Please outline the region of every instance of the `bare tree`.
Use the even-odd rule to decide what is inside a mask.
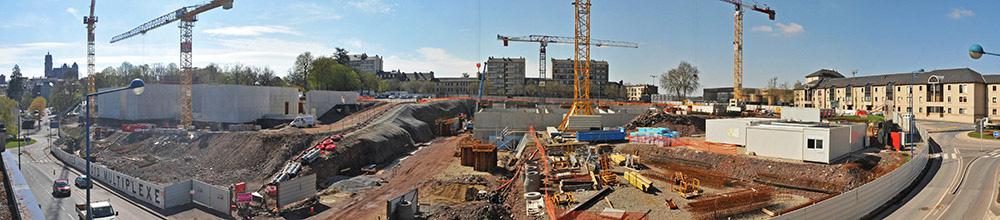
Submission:
[[[701,87],[698,74],[701,72],[696,67],[685,61],[682,61],[676,68],[672,69],[660,75],[660,85],[667,91],[674,94],[676,98],[682,100],[686,99],[687,95],[695,91]]]

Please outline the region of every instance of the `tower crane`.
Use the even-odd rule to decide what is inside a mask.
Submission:
[[[734,43],[733,41],[734,51],[733,80],[734,80],[733,93],[733,98],[730,102],[730,105],[742,106],[743,97],[742,84],[743,79],[742,54],[743,44],[742,40],[743,30],[743,7],[748,7],[755,11],[763,13],[768,15],[769,20],[775,20],[775,11],[766,6],[759,6],[756,4],[747,4],[740,0],[720,0],[720,1],[735,5],[734,22]]]
[[[576,39],[569,37],[541,35],[515,36],[509,36],[497,35],[497,39],[502,41],[504,47],[508,46],[510,41],[519,42],[532,42],[539,43],[539,78],[545,78],[546,72],[546,48],[549,43],[560,44],[574,44]],[[606,46],[609,47],[638,48],[638,44],[630,42],[605,40],[597,40],[595,39],[590,42],[593,46],[602,47]]]
[[[91,0],[89,16],[85,16],[82,23],[86,24],[87,32],[87,69],[88,77],[87,81],[88,87],[88,93],[92,93],[96,92],[95,65],[95,35],[94,31],[96,23],[99,19],[95,15],[95,8],[96,0]],[[92,109],[96,109],[94,107],[95,97],[90,97],[87,101],[87,105]],[[89,117],[95,117],[96,111],[91,111]]]
[[[192,50],[193,30],[194,24],[197,20],[197,15],[204,12],[220,7],[226,10],[233,8],[233,0],[213,0],[209,2],[197,5],[183,7],[174,11],[147,22],[127,32],[114,36],[109,43],[114,43],[137,35],[144,34],[151,30],[176,21],[180,21],[179,25],[180,31],[180,64],[182,72],[181,93],[180,99],[181,109],[181,115],[180,126],[185,128],[191,125],[193,119],[192,116],[191,95],[193,67],[192,66]]]

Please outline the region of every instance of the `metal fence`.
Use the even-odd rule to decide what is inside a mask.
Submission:
[[[911,160],[889,173],[861,186],[810,206],[775,217],[775,219],[860,219],[886,203],[910,185],[917,178],[928,163],[928,146],[917,150]]]

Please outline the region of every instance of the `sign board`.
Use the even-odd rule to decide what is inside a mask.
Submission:
[[[1000,131],[995,131],[993,132],[993,136],[996,140],[996,138],[1000,138]]]
[[[58,129],[59,127],[59,122],[57,121],[50,121],[49,126],[52,129]]]

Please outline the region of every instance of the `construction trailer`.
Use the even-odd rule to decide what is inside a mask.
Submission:
[[[706,120],[705,125],[705,140],[711,142],[721,143],[745,146],[747,145],[747,128],[754,125],[766,122],[774,121],[778,121],[777,119],[765,118],[730,118],[726,119],[716,119]]]
[[[763,122],[746,128],[747,143],[746,148],[747,152],[760,156],[823,163],[832,163],[854,152],[865,148],[869,143],[866,135],[867,125],[863,123],[833,123],[799,122],[776,122]]]

